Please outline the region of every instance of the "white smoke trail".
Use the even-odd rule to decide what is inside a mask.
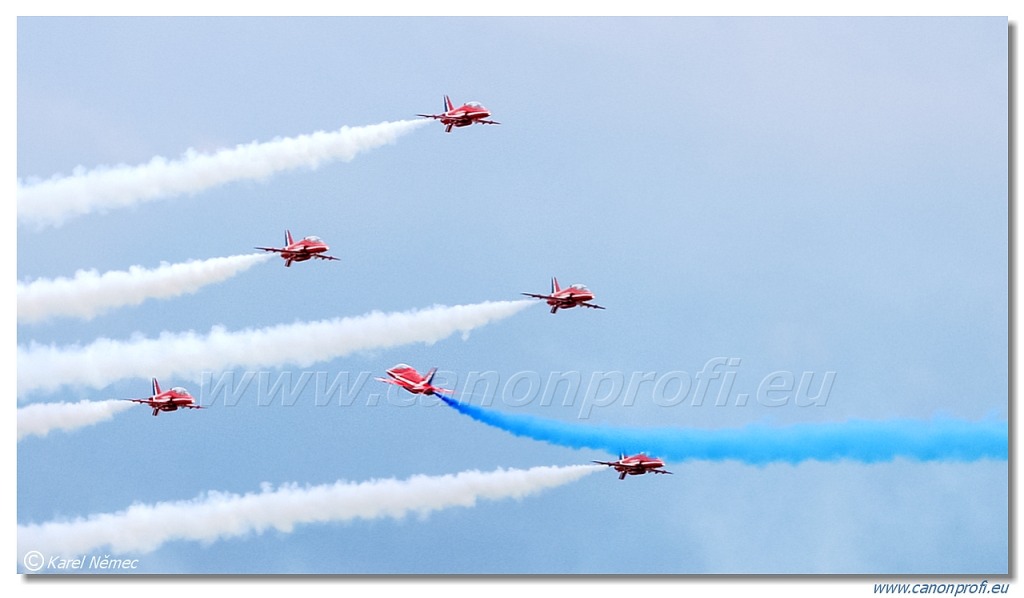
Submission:
[[[490,472],[468,471],[440,476],[415,475],[405,480],[385,479],[356,483],[339,481],[333,484],[302,487],[295,484],[273,488],[265,484],[259,493],[237,494],[212,492],[192,500],[133,505],[121,512],[90,515],[84,518],[18,526],[19,553],[38,551],[45,555],[79,555],[96,549],[109,550],[117,554],[154,551],[167,541],[192,540],[205,542],[273,529],[289,534],[297,524],[343,522],[358,519],[402,518],[409,514],[425,515],[433,511],[454,507],[472,507],[481,499],[521,498],[577,480],[602,468],[593,464],[559,467],[549,466],[526,469],[500,469]]]
[[[83,400],[77,403],[43,403],[26,406],[17,410],[18,440],[30,435],[46,436],[51,430],[70,430],[98,423],[112,418],[116,414],[131,408],[135,405],[129,402],[116,400],[96,401]]]
[[[70,383],[101,389],[115,380],[131,377],[167,377],[196,374],[233,367],[274,367],[288,365],[303,367],[360,351],[385,348],[417,342],[431,344],[458,332],[466,334],[477,327],[512,316],[533,303],[527,299],[452,306],[436,306],[424,309],[390,313],[374,312],[360,316],[290,324],[231,332],[219,326],[204,335],[193,332],[163,333],[158,338],[134,338],[123,341],[101,338],[86,346],[66,346],[44,345],[33,342],[17,349],[18,395],[35,390],[53,390]]]
[[[140,304],[148,298],[164,299],[195,292],[205,285],[220,282],[272,258],[272,254],[246,254],[173,264],[164,263],[156,269],[146,269],[140,266],[132,266],[126,271],[111,271],[101,274],[94,270],[78,270],[72,278],[40,279],[27,283],[17,283],[18,322],[35,322],[58,316],[67,316],[89,319],[113,308]]]
[[[190,149],[178,160],[155,157],[145,164],[135,166],[121,165],[87,170],[82,167],[76,168],[71,176],[56,176],[47,180],[18,181],[17,196],[19,222],[29,223],[41,227],[47,225],[58,226],[70,217],[203,190],[237,180],[259,180],[281,171],[303,167],[315,169],[322,163],[335,160],[350,161],[360,152],[393,142],[400,136],[428,122],[424,120],[406,120],[359,127],[343,127],[339,130],[252,143],[218,151],[212,154],[202,154]]]

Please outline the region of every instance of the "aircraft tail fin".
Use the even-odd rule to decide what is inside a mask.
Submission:
[[[556,277],[552,277],[551,286],[551,293],[553,294],[559,292],[561,289]]]
[[[161,390],[158,382],[156,378],[152,378],[152,395],[155,396],[161,393]]]
[[[286,229],[285,246],[287,247],[293,244],[293,240],[292,235],[290,232],[290,230]]]
[[[453,110],[453,105],[448,95],[444,95],[444,112],[447,112]]]
[[[424,379],[425,384],[429,385],[431,384],[437,369],[438,368],[434,367],[429,370],[425,376]]]

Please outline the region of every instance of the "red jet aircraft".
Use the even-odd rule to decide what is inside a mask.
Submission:
[[[452,390],[435,387],[431,383],[437,368],[430,369],[425,376],[421,375],[413,368],[405,364],[398,364],[385,371],[392,379],[382,378],[375,378],[379,381],[400,386],[411,393],[418,394],[434,395],[435,393],[450,394],[455,392]]]
[[[449,133],[453,127],[463,127],[476,123],[497,125],[501,123],[486,119],[491,116],[487,108],[475,101],[468,102],[458,108],[454,108],[450,98],[445,94],[444,99],[445,112],[438,114],[417,114],[417,116],[440,120],[445,127],[445,132]]]
[[[160,411],[175,411],[179,409],[202,409],[203,407],[196,405],[194,399],[187,390],[181,387],[175,387],[166,391],[161,391],[160,387],[156,378],[152,378],[152,396],[145,399],[125,399],[129,401],[149,405],[153,410],[152,415],[157,416]]]
[[[598,309],[605,309],[604,307],[591,303],[594,298],[594,294],[585,286],[581,284],[574,284],[564,289],[560,288],[557,278],[553,277],[551,283],[551,293],[546,295],[527,293],[520,293],[523,295],[546,300],[546,303],[551,306],[551,314],[556,313],[559,308],[566,309],[581,306]]]
[[[620,473],[619,477],[620,481],[628,475],[642,475],[647,473],[666,474],[673,474],[663,469],[665,463],[661,459],[649,457],[643,453],[627,457],[623,454],[620,454],[620,459],[614,462],[592,461],[595,463],[610,466]]]
[[[326,254],[329,248],[319,236],[308,236],[297,242],[294,242],[290,231],[286,229],[285,248],[261,247],[255,247],[261,250],[280,253],[285,262],[287,268],[294,262],[301,262],[313,258],[327,260],[338,260],[340,259]]]

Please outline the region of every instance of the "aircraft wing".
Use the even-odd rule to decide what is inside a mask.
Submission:
[[[520,293],[523,295],[540,299],[550,300],[552,299],[556,299],[556,298],[550,295],[535,294],[529,293]]]
[[[161,401],[155,401],[151,399],[123,399],[128,401],[146,405],[152,407],[159,407],[165,403]]]
[[[320,254],[312,254],[312,257],[319,259],[325,260],[329,260],[340,261],[340,258],[339,258],[332,256]]]
[[[615,466],[620,464],[618,463],[612,462],[596,461],[592,461],[593,463],[605,465],[610,466]]]
[[[430,114],[431,115],[425,114],[417,114],[417,116],[422,117],[435,119],[439,119],[444,117],[444,115]]]
[[[500,125],[501,123],[496,121],[486,120],[478,120],[477,123],[483,124],[487,124]]]
[[[280,248],[264,247],[255,247],[255,250],[256,249],[273,252],[282,252],[286,250]]]
[[[177,407],[181,408],[198,409],[204,409],[204,407],[196,405],[180,405]]]
[[[374,379],[381,382],[382,382],[396,385],[404,387],[404,385],[392,379],[387,379],[379,377],[378,377]]]
[[[651,472],[649,473],[664,474],[671,474],[674,473],[666,470],[656,469],[652,469],[647,471]]]
[[[591,308],[600,309],[606,309],[605,307],[585,302],[582,302],[578,304],[580,305]]]

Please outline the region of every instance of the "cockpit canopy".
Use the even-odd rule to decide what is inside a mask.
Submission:
[[[322,240],[320,237],[313,235],[315,236],[307,236],[303,239],[306,241],[315,242],[322,242]]]
[[[171,391],[177,394],[191,396],[189,392],[185,388],[178,386],[180,387],[173,387]]]
[[[583,291],[589,291],[589,290],[585,285],[581,284],[574,284],[569,287],[572,289]]]
[[[482,104],[476,101],[471,101],[466,103],[466,106],[477,108],[483,108]]]
[[[409,365],[402,363],[398,363],[400,364],[397,364],[390,369],[394,370],[397,370],[412,369]]]

